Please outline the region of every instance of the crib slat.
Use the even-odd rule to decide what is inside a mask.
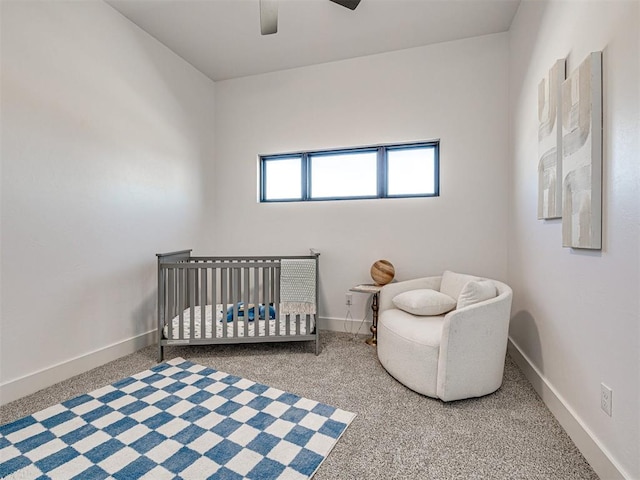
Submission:
[[[165,320],[166,322],[168,318],[168,325],[167,338],[170,339],[173,337],[173,322],[172,320],[176,314],[174,305],[175,301],[175,269],[168,269],[168,301],[168,310]]]
[[[178,290],[179,317],[178,334],[178,339],[184,339],[184,316],[186,289],[186,283],[187,279],[186,275],[187,271],[186,269],[179,269]]]
[[[176,316],[175,305],[175,269],[167,269],[168,284],[167,301],[168,303],[167,308],[167,312],[164,319],[165,322],[168,322],[168,332],[167,338],[170,339],[173,337],[173,323],[172,319]]]
[[[199,305],[199,282],[198,271],[200,270],[199,268],[192,271],[192,272],[194,279],[192,282],[194,292],[193,296],[194,302],[195,300],[195,305]],[[200,262],[195,262],[198,263]]]
[[[221,268],[221,281],[220,279],[221,286],[221,302],[223,305],[222,335],[223,339],[227,337],[227,307],[229,303],[227,296],[227,287],[228,289],[227,280],[227,268]]]
[[[311,316],[310,314],[306,314],[306,325],[305,334],[308,335],[312,332],[311,331],[310,323]]]
[[[212,276],[211,280],[212,286],[212,294],[211,301],[213,310],[212,317],[212,338],[217,338],[217,328],[218,324],[217,315],[217,279],[218,269],[212,267]],[[223,317],[222,322],[225,322],[224,315],[224,306],[223,308]]]
[[[278,315],[276,315],[275,321],[272,326],[270,321],[269,323],[269,335],[278,335]],[[273,304],[276,309],[276,304],[274,299],[267,293],[267,289],[264,289],[263,293],[264,297],[262,300],[266,303]],[[268,270],[270,268],[265,267],[264,270]],[[268,275],[268,273],[264,275]]]
[[[179,313],[176,307],[177,299],[176,270],[171,268],[170,272],[169,283],[170,281],[169,296],[169,300],[170,304],[167,319],[169,322],[170,328],[173,328],[173,323],[171,320]],[[173,334],[174,333],[168,332],[170,336],[167,338],[172,338]]]
[[[232,282],[231,286],[232,296],[232,300],[234,307],[233,330],[233,337],[236,338],[238,337],[238,330],[239,308],[239,295],[238,286],[240,271],[237,269],[233,269],[231,272],[231,276]],[[245,310],[245,317],[247,314]]]
[[[276,305],[276,335],[280,335],[280,284],[280,269],[279,265],[272,269],[273,287],[273,293],[272,297],[275,305]],[[286,334],[289,335],[289,321],[288,316],[286,322],[287,326],[287,330]]]
[[[253,268],[253,293],[254,305],[260,305],[259,275],[259,268]],[[269,319],[269,306],[268,302],[263,301],[265,308],[265,330],[268,329]],[[255,337],[259,336],[259,318],[255,320],[254,329],[254,335]]]
[[[262,268],[262,283],[263,297],[262,299],[265,304],[269,303],[271,299],[268,294],[268,280],[269,276],[268,273],[268,269],[266,266]],[[270,326],[268,323],[265,327],[265,335],[268,336],[270,335]]]
[[[189,301],[189,307],[190,311],[189,318],[189,338],[191,339],[195,338],[195,306],[197,299],[198,288],[197,287],[197,270],[189,271],[191,270],[186,270],[188,277]]]
[[[275,298],[275,285],[276,283],[275,278],[276,280],[275,273],[275,268],[270,268],[270,288],[271,288],[270,292],[270,296],[271,298]]]
[[[251,301],[250,297],[249,282],[250,268],[243,268],[243,280],[244,286],[242,294],[242,298],[247,300],[242,300],[245,306],[244,325],[244,336],[247,337],[249,332],[248,333],[249,317],[248,308]],[[254,321],[257,326],[259,313],[258,310],[258,305],[254,303]]]
[[[301,316],[300,314],[296,314],[296,335],[300,335],[300,330]]]
[[[200,271],[201,282],[200,283],[201,289],[200,293],[201,323],[201,331],[200,338],[203,339],[206,337],[206,307],[208,303],[207,300],[207,281],[208,269],[203,267]]]
[[[267,278],[269,279],[268,292],[267,294],[270,301],[273,301],[275,305],[278,305],[273,295],[273,288],[271,282],[273,278],[272,273],[273,268],[268,268]],[[277,308],[276,313],[275,325],[274,326],[273,335],[278,336],[280,335],[280,316],[277,314],[278,310]]]

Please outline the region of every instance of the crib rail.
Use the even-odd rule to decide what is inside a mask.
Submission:
[[[284,256],[254,256],[242,257],[220,256],[191,256],[191,249],[158,255],[158,318],[159,356],[162,360],[164,346],[227,343],[251,343],[256,342],[316,340],[316,355],[319,350],[318,330],[316,326],[318,290],[318,252],[312,251],[312,255]],[[315,310],[311,313],[281,313],[281,269],[283,260],[306,260],[315,261]]]

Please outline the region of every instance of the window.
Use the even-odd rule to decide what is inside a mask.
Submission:
[[[263,179],[269,178],[269,182],[264,182],[264,186],[262,196],[263,200],[269,201],[276,200],[301,199],[302,195],[301,176],[302,168],[300,157],[275,157],[262,164],[262,175]]]
[[[311,187],[308,196],[312,199],[342,198],[355,197],[372,197],[377,195],[377,180],[376,176],[377,150],[368,151],[359,151],[313,154],[309,155]]]
[[[331,200],[402,197],[426,197],[439,195],[439,141],[412,144],[375,146],[350,149],[307,152],[291,154],[260,156],[260,202],[269,202]]]

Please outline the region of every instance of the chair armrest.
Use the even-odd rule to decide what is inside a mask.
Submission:
[[[442,334],[438,364],[437,387],[437,394],[443,401],[448,401],[485,395],[498,389],[502,382],[508,335],[512,298],[511,289],[507,287],[500,295],[492,299],[450,312],[445,317]]]
[[[426,277],[387,284],[381,289],[379,297],[379,312],[392,308],[394,308],[392,301],[395,296],[401,293],[412,290],[421,289],[431,289],[439,291],[442,277],[440,276],[434,276],[432,277]]]

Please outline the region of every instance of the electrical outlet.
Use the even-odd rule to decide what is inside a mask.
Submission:
[[[603,383],[601,383],[601,406],[602,410],[610,416],[612,416],[612,389],[607,386]]]
[[[345,305],[350,306],[352,305],[352,297],[353,299],[352,293],[347,292],[345,296]]]

